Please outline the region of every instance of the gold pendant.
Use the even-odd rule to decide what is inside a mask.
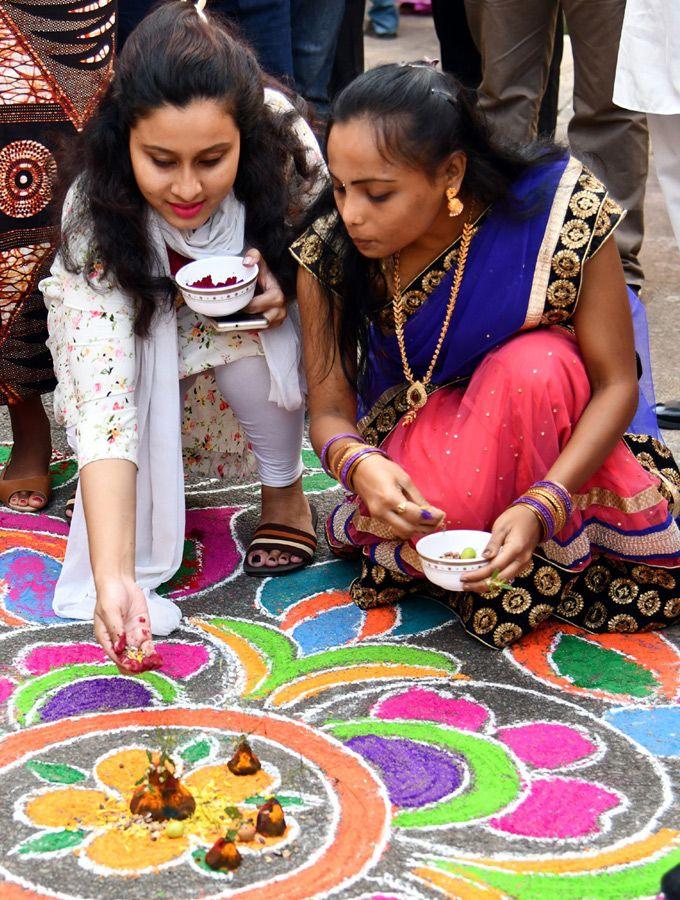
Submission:
[[[406,397],[409,407],[409,411],[404,415],[402,423],[403,427],[407,427],[415,420],[417,412],[426,405],[428,397],[425,387],[420,381],[412,383],[406,393]]]

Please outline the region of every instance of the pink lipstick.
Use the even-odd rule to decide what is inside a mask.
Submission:
[[[169,204],[174,213],[181,218],[186,219],[191,219],[198,215],[205,204],[205,200],[194,204],[179,204],[171,203]]]

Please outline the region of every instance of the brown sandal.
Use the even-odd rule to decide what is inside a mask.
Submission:
[[[30,512],[37,513],[42,511],[49,502],[51,495],[51,481],[49,475],[42,475],[12,479],[5,479],[6,466],[0,477],[0,502],[13,512]],[[16,494],[23,491],[40,495],[44,500],[44,506],[37,508],[28,505],[25,507],[15,507],[10,505],[9,500]]]
[[[311,563],[317,547],[317,535],[290,526],[272,523],[263,523],[256,530],[247,551],[243,566],[244,572],[251,577],[266,578],[287,574],[307,566]],[[247,561],[252,551],[260,551],[266,553],[274,550],[301,557],[302,562],[290,563],[274,567],[262,566],[254,566]],[[316,531],[318,519],[318,512],[311,503],[312,527]]]

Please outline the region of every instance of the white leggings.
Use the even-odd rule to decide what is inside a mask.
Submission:
[[[218,387],[224,399],[232,409],[249,440],[256,460],[259,477],[263,485],[273,487],[285,487],[294,483],[300,476],[303,469],[301,454],[305,411],[304,406],[297,410],[287,411],[268,400],[271,384],[270,373],[264,356],[250,356],[213,369],[213,373]],[[189,391],[198,376],[194,375],[183,380],[181,384],[182,398]]]

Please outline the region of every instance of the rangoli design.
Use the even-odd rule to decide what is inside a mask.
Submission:
[[[552,621],[512,648],[494,654],[465,637],[451,610],[422,595],[394,608],[360,611],[349,601],[348,587],[357,565],[320,554],[313,565],[290,576],[257,582],[242,575],[241,560],[257,514],[257,485],[230,486],[194,481],[189,486],[185,556],[179,572],[163,589],[185,613],[181,629],[158,642],[163,667],[132,677],[121,676],[93,640],[90,625],[54,618],[50,603],[69,531],[52,507],[40,515],[0,513],[0,788],[13,824],[0,832],[3,897],[269,897],[404,900],[412,898],[643,898],[656,896],[662,875],[680,862],[680,831],[674,809],[680,765],[679,656],[675,634],[590,635]],[[174,829],[131,814],[130,800],[148,776],[149,755],[163,750],[196,805],[193,813]],[[327,509],[338,497],[311,450],[306,450],[304,484],[317,506]],[[76,466],[69,457],[55,457],[51,470],[58,498],[73,490]],[[254,829],[259,809],[277,803],[285,820],[279,835],[265,837]],[[230,835],[240,856],[238,869],[214,868],[210,849]],[[245,739],[262,768],[237,777],[228,764]]]

